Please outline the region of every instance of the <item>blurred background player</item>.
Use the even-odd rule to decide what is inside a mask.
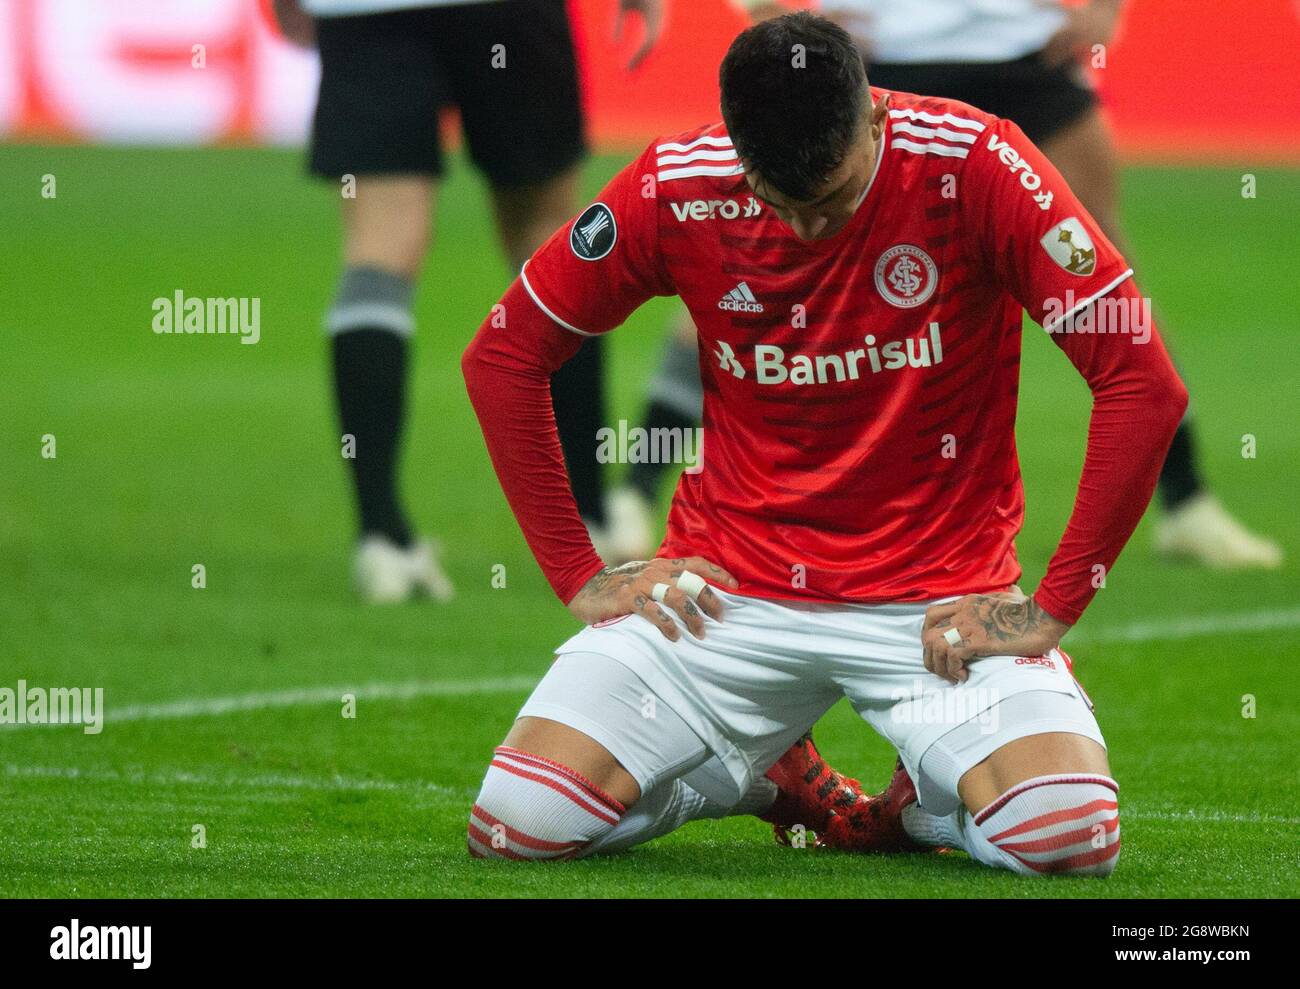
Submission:
[[[820,11],[846,28],[863,50],[871,84],[884,89],[956,99],[1017,123],[1058,169],[1109,238],[1126,257],[1133,257],[1119,223],[1117,158],[1110,132],[1079,59],[1111,41],[1123,0],[1097,0],[1069,6],[1043,0],[823,0]],[[1163,513],[1156,526],[1155,543],[1158,553],[1218,568],[1279,567],[1283,555],[1277,544],[1246,529],[1208,490],[1197,463],[1193,425],[1190,411],[1175,435],[1158,482]],[[686,429],[698,423],[701,401],[694,325],[683,312],[648,392],[644,427]],[[666,464],[634,463],[625,484],[611,493],[611,503],[620,505],[620,518],[632,519],[627,538],[655,545],[654,508]],[[787,10],[777,3],[743,0],[755,20],[776,16]]]
[[[445,601],[454,591],[438,560],[437,544],[414,535],[397,490],[399,443],[404,417],[409,338],[414,331],[412,292],[431,239],[431,219],[444,162],[439,140],[439,114],[444,105],[458,108],[470,158],[488,180],[500,243],[514,271],[575,211],[580,167],[587,152],[571,32],[564,0],[275,0],[276,16],[289,39],[319,48],[322,75],[311,137],[310,170],[320,177],[355,176],[355,195],[342,197],[344,271],[325,325],[331,340],[334,384],[342,435],[354,437],[353,475],[361,532],[355,560],[355,579],[361,598],[374,603],[399,602],[420,592]],[[601,341],[591,340],[552,380],[553,405],[579,510],[601,551],[619,556],[608,544],[595,435],[604,421]],[[618,29],[627,10],[642,15],[646,36],[628,67],[636,66],[658,39],[663,0],[621,0]]]

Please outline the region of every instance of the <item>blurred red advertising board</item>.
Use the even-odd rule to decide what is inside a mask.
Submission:
[[[0,0],[0,135],[11,139],[145,143],[296,143],[302,139],[310,119],[317,70],[313,55],[282,43],[269,15],[269,0]],[[1129,158],[1300,163],[1300,0],[1130,0],[1120,34],[1107,52],[1107,67],[1094,73],[1122,150]],[[717,65],[730,40],[746,24],[743,15],[725,0],[671,0],[667,29],[658,46],[634,73],[624,67],[639,38],[640,25],[630,18],[618,43],[613,37],[617,0],[571,0],[593,140],[600,146],[625,148],[717,118]]]

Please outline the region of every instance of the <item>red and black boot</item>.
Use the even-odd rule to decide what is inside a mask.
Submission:
[[[825,831],[818,831],[818,846],[846,851],[888,853],[936,851],[931,847],[918,843],[907,834],[902,821],[902,810],[917,801],[916,788],[899,759],[894,774],[887,788],[880,794],[867,797],[828,821]]]
[[[845,776],[831,768],[817,750],[810,732],[799,739],[766,774],[767,778],[777,785],[778,793],[772,807],[759,817],[773,824],[777,841],[790,845],[789,832],[799,827],[820,835],[830,827],[833,819],[850,812],[870,799],[863,791],[859,781]]]

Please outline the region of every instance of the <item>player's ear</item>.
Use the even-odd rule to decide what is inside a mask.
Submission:
[[[878,102],[873,105],[871,116],[871,122],[874,127],[883,127],[888,108],[890,93],[884,92]]]
[[[884,92],[878,102],[871,106],[869,127],[873,140],[879,140],[884,133],[885,123],[888,108],[889,94]]]

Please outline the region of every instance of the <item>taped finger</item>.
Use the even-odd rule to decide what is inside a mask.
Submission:
[[[703,578],[689,571],[684,571],[677,579],[676,586],[691,599],[696,600],[707,585]]]

